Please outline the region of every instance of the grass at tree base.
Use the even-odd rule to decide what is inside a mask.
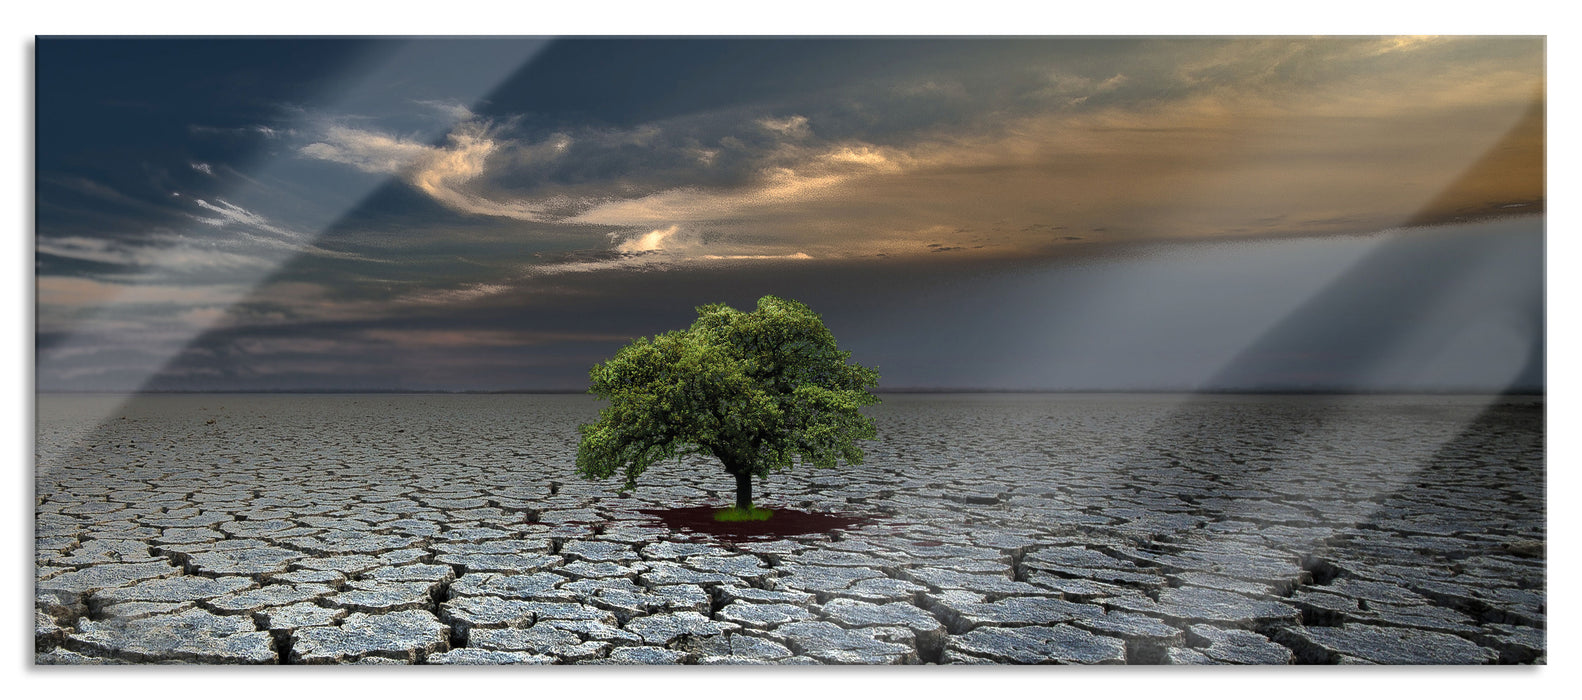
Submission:
[[[834,532],[866,526],[875,522],[872,517],[841,515],[801,511],[793,508],[776,508],[772,519],[732,522],[716,520],[715,516],[720,510],[718,505],[656,509],[638,509],[638,513],[658,519],[670,530],[732,541],[764,540],[813,534],[830,534],[835,537]]]
[[[719,522],[731,522],[764,521],[769,519],[774,514],[773,510],[750,506],[745,509],[734,506],[717,511],[714,515],[714,519]]]

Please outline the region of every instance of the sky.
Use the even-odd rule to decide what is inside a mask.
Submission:
[[[746,309],[765,293],[800,299],[818,310],[854,361],[879,369],[882,388],[1125,391],[1540,391],[1544,389],[1545,43],[1541,37],[750,39],[37,39],[35,44],[35,377],[37,391],[584,390],[588,369],[634,338],[688,325],[698,305],[721,301]]]

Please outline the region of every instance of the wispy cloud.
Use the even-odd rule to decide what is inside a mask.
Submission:
[[[758,125],[768,131],[784,137],[797,138],[805,138],[812,134],[808,118],[801,115],[791,115],[783,118],[766,117],[757,121]]]
[[[36,287],[39,304],[66,307],[96,307],[113,304],[122,305],[163,305],[199,307],[212,305],[216,299],[236,298],[245,292],[245,288],[227,284],[195,285],[124,284],[99,281],[87,278],[49,275],[38,277]]]
[[[739,217],[789,204],[806,203],[840,196],[843,187],[870,176],[900,174],[906,170],[907,157],[897,151],[860,143],[847,143],[816,149],[799,149],[791,153],[781,152],[777,160],[788,164],[765,167],[746,186],[725,188],[679,187],[640,197],[602,201],[569,218],[567,222],[615,226],[638,226],[677,222],[699,223]]]
[[[469,119],[456,126],[447,136],[443,144],[435,146],[376,131],[340,125],[330,125],[319,140],[299,148],[297,152],[306,157],[349,165],[365,172],[397,176],[443,205],[465,213],[533,221],[554,221],[553,211],[567,207],[569,202],[563,198],[550,197],[539,200],[515,199],[493,197],[473,186],[487,171],[487,162],[502,148],[488,123]],[[563,151],[570,143],[568,136],[557,134],[535,152],[552,155]],[[512,148],[519,159],[524,149]]]
[[[416,103],[432,110],[447,118],[458,122],[472,120],[477,116],[467,105],[456,101],[438,100],[416,100]]]
[[[290,239],[303,239],[308,237],[303,233],[278,225],[261,215],[217,197],[214,204],[202,199],[193,199],[194,204],[216,216],[205,216],[193,215],[196,220],[212,226],[221,227],[231,225],[239,225],[247,228],[270,233]]]
[[[465,328],[461,329],[372,329],[361,332],[358,337],[381,343],[389,343],[409,347],[507,347],[568,342],[619,342],[629,340],[628,336],[619,334],[555,331],[529,331]]]
[[[170,236],[153,238],[155,245],[139,245],[108,238],[92,238],[81,236],[39,237],[34,245],[38,253],[69,259],[124,266],[143,267],[160,267],[188,271],[201,271],[215,269],[267,268],[273,265],[273,260],[252,255],[193,245]]]
[[[513,289],[509,284],[489,283],[471,283],[457,287],[445,289],[429,289],[405,295],[396,300],[396,304],[429,305],[447,305],[466,302],[502,294]]]
[[[704,260],[713,261],[749,261],[778,260],[814,260],[813,256],[800,252],[788,254],[777,254],[773,255],[761,254],[756,255],[748,254],[719,255],[707,254],[698,257]]]
[[[189,132],[200,135],[229,136],[261,136],[267,139],[279,139],[293,136],[297,134],[297,129],[260,124],[238,127],[218,127],[200,124],[195,124],[188,127]]]
[[[321,140],[299,147],[299,153],[304,156],[348,165],[364,172],[379,174],[399,174],[434,152],[434,148],[424,143],[370,130],[358,129],[342,125],[331,125],[326,128]]]

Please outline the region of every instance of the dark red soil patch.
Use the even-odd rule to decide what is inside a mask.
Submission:
[[[779,538],[791,536],[828,533],[866,525],[872,522],[871,518],[802,511],[776,507],[772,517],[765,521],[720,522],[713,519],[721,507],[703,506],[662,509],[642,509],[637,512],[659,519],[673,530],[709,535],[721,539],[737,541]]]

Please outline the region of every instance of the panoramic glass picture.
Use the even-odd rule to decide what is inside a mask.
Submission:
[[[1545,42],[1543,37],[630,38],[37,38],[35,68],[35,664],[1233,665],[1489,665],[1546,663]]]

